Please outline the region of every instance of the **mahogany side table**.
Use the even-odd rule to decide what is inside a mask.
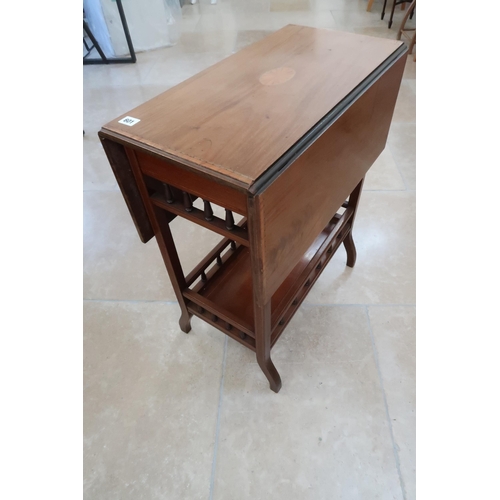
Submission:
[[[257,360],[273,391],[280,391],[281,379],[271,359],[271,349],[341,243],[347,250],[347,265],[353,267],[357,258],[352,232],[365,174],[385,146],[408,51],[403,42],[290,25],[209,68],[105,125],[98,134],[143,243],[155,236],[181,309],[180,329],[187,333],[191,330],[190,319],[195,315],[255,352]],[[220,243],[187,275],[181,266],[168,223],[179,216],[224,236]],[[224,208],[225,218],[214,216],[214,204]],[[244,217],[235,224],[234,212]]]

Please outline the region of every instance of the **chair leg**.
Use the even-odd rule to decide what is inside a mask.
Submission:
[[[413,0],[402,21],[398,31],[397,40],[401,40],[402,33],[409,16],[412,14],[415,6],[416,0]]]
[[[414,46],[416,42],[416,30],[410,42],[409,47],[409,54],[412,54]]]
[[[368,2],[366,10],[368,12],[370,12],[374,2],[374,0],[368,0]]]
[[[385,11],[387,3],[387,0],[384,0],[384,2],[381,15],[381,20],[383,20],[385,15]]]
[[[388,29],[390,29],[392,25],[393,21],[393,18],[396,5],[397,0],[394,0],[392,7],[389,21],[388,25]]]

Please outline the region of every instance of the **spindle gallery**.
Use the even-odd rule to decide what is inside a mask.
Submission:
[[[365,174],[384,148],[403,72],[407,50],[401,41],[289,25],[108,123],[98,134],[143,243],[155,236],[181,310],[180,329],[188,334],[194,314],[256,353],[257,360],[273,391],[278,392],[283,384],[271,357],[271,350],[337,249],[343,244],[347,253],[347,266],[354,267],[356,259],[353,231]],[[222,241],[188,274],[182,269],[169,225],[178,216],[222,235]],[[124,117],[135,118],[132,126],[121,121]]]

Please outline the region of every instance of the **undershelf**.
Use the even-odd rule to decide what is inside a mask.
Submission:
[[[189,301],[188,308],[191,313],[195,314],[249,348],[255,351],[254,315],[251,265],[249,247],[238,245],[223,256],[221,265],[215,265],[206,275],[205,279],[183,293]],[[349,221],[352,215],[352,209],[348,207],[342,215],[336,214],[312,244],[298,263],[274,294],[271,300],[271,346],[275,343],[288,323],[291,319],[328,262],[350,231]]]

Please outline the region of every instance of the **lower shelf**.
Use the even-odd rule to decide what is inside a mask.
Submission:
[[[250,252],[248,247],[241,245],[230,250],[218,264],[214,265],[211,271],[206,274],[205,281],[199,283],[194,287],[184,292],[185,297],[189,300],[188,309],[193,313],[251,349],[255,350],[253,297]],[[352,215],[352,210],[348,207],[342,215],[336,214],[312,244],[299,262],[274,294],[271,301],[271,326],[272,330],[271,343],[275,343],[330,259],[348,234],[351,227],[348,223]]]

